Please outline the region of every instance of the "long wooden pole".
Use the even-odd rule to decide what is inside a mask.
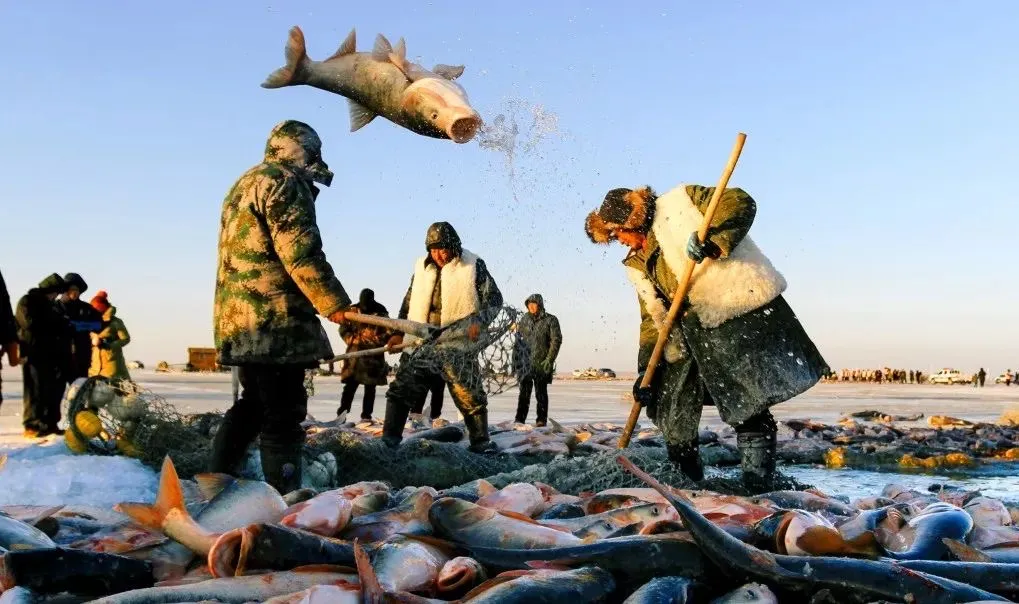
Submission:
[[[688,292],[692,276],[697,264],[693,259],[688,259],[665,320],[659,329],[658,338],[648,366],[639,388],[648,388],[653,379],[656,368],[660,361],[673,324]],[[746,139],[746,134],[739,133],[727,163],[706,210],[698,234],[698,239],[702,244],[706,239],[708,231],[721,197],[736,166]],[[622,449],[628,446],[640,415],[641,405],[634,400],[624,432],[619,439],[618,448]]]

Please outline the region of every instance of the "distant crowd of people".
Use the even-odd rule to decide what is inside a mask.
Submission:
[[[122,350],[131,340],[123,321],[119,318],[105,291],[98,291],[88,304],[80,297],[88,289],[85,280],[77,273],[69,273],[62,277],[54,272],[21,297],[12,311],[11,297],[0,273],[0,355],[6,355],[10,367],[22,367],[23,387],[23,407],[22,420],[25,437],[38,438],[64,433],[58,427],[65,388],[79,378],[97,376],[107,379],[120,391],[124,391],[131,379]]]
[[[833,370],[822,381],[829,382],[862,383],[884,383],[917,384],[925,383],[928,375],[919,370],[894,369],[886,367],[875,369],[843,369],[837,372]]]

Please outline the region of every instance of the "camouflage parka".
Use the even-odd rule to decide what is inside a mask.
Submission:
[[[349,305],[351,301],[326,258],[316,220],[315,201],[318,191],[312,181],[330,185],[332,174],[321,158],[321,141],[311,126],[288,119],[274,127],[266,146],[264,161],[243,174],[227,194],[222,209],[214,309],[214,338],[220,364],[227,366],[249,364],[297,364],[311,367],[334,354],[318,315],[327,316]]]

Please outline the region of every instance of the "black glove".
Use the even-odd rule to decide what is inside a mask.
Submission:
[[[633,396],[635,401],[642,407],[646,407],[653,404],[653,393],[651,387],[641,388],[641,384],[644,378],[645,372],[641,371],[633,385]]]
[[[698,238],[698,234],[695,230],[691,235],[688,241],[686,249],[687,255],[696,262],[700,263],[706,258],[717,258],[721,251],[719,247],[708,239],[701,243]]]

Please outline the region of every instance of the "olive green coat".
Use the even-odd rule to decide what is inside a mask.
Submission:
[[[98,343],[92,347],[92,358],[88,375],[104,377],[112,381],[127,380],[131,379],[122,349],[131,342],[131,337],[124,323],[116,314],[116,307],[111,306],[102,316],[102,323],[103,327],[100,332],[95,332],[98,338]]]
[[[735,425],[816,385],[828,367],[780,292],[785,288],[785,282],[747,236],[757,210],[753,199],[741,189],[726,189],[711,223],[708,238],[718,246],[721,262],[732,256],[741,244],[747,246],[737,255],[756,267],[728,278],[706,277],[690,303],[685,304],[670,337],[670,358],[657,370],[671,387],[658,390],[658,396],[688,401],[679,406],[714,404],[725,422]],[[638,366],[641,371],[647,367],[658,336],[658,323],[663,306],[667,309],[679,285],[677,276],[685,267],[670,267],[667,257],[686,259],[685,242],[696,226],[687,231],[679,219],[667,223],[670,229],[679,229],[671,243],[683,241],[683,249],[666,252],[659,240],[664,231],[650,232],[644,249],[629,255],[623,265],[635,270],[652,284],[657,303],[639,294],[641,321]],[[690,184],[685,188],[690,201],[701,213],[706,208],[714,189]],[[656,210],[664,218],[674,218],[663,204],[679,202],[659,196]],[[696,425],[683,427],[683,432],[696,435]],[[731,292],[742,289],[750,293],[742,298]],[[762,292],[773,292],[764,298],[752,298]],[[704,316],[713,318],[705,327]],[[715,326],[718,317],[726,318]]]

